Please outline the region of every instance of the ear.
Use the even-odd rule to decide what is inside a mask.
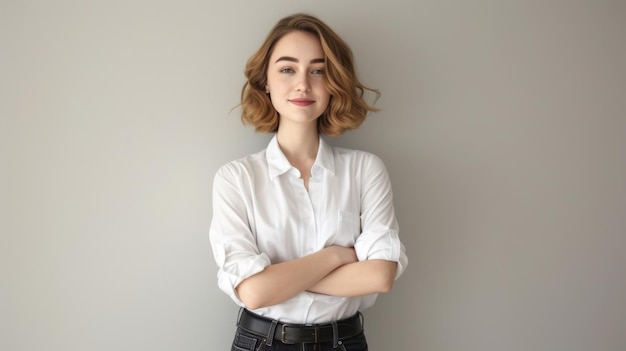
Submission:
[[[266,83],[265,88],[265,93],[268,94],[270,93],[268,85]]]

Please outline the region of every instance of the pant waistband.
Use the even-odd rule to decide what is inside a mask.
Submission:
[[[360,312],[351,317],[335,322],[323,324],[294,324],[284,323],[257,315],[247,309],[243,309],[240,315],[237,326],[251,333],[267,338],[270,343],[272,339],[280,341],[285,344],[306,343],[314,343],[331,342],[335,345],[341,340],[347,339],[356,336],[363,332],[362,316]]]

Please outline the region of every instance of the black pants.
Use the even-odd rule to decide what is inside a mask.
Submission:
[[[273,340],[271,346],[268,346],[266,337],[262,337],[248,332],[240,328],[238,328],[230,351],[319,351],[369,351],[364,333],[362,333],[353,337],[339,341],[337,348],[334,348],[332,342],[320,343],[309,343],[285,344],[278,340]]]

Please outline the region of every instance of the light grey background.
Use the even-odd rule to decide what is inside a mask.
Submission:
[[[385,160],[392,178],[399,221],[410,260],[407,272],[365,317],[371,350],[622,351],[626,348],[626,12],[624,1],[314,1],[5,1],[0,2],[0,135],[1,139],[0,220],[0,350],[227,350],[232,339],[237,308],[216,286],[216,270],[208,242],[212,175],[221,164],[263,148],[270,137],[241,126],[237,109],[245,62],[278,18],[301,10],[320,16],[348,41],[355,54],[362,81],[382,91],[381,112],[371,116],[361,128],[331,143],[375,152]]]

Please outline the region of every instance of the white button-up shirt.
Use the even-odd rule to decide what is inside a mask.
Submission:
[[[303,257],[331,245],[354,247],[359,260],[378,259],[398,262],[396,278],[404,271],[407,261],[405,249],[399,239],[389,176],[383,163],[377,156],[366,152],[333,147],[320,138],[318,154],[312,169],[307,191],[297,169],[291,166],[274,136],[265,150],[222,166],[215,175],[213,191],[213,215],[210,231],[210,240],[218,267],[218,286],[240,306],[244,306],[235,289],[243,280],[261,271],[269,265]],[[339,297],[305,291],[282,303],[253,311],[258,314],[288,323],[323,323],[348,317],[373,305],[378,294],[355,297]]]

